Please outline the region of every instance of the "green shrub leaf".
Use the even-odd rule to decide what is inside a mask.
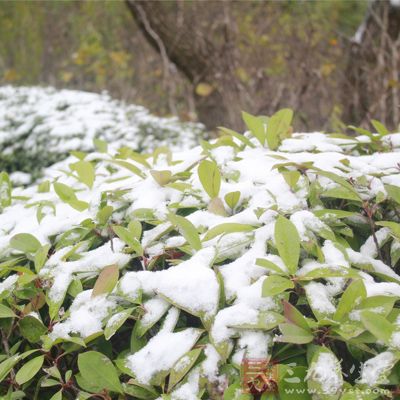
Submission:
[[[248,113],[243,111],[242,114],[242,118],[246,125],[249,130],[255,138],[257,138],[261,145],[263,146],[265,142],[266,134],[266,127],[267,119],[266,117],[254,116]]]
[[[293,223],[289,220],[282,216],[279,216],[276,222],[275,226],[275,230],[274,234],[276,246],[280,256],[291,274],[294,274],[297,270],[300,254],[300,238],[296,228]]]
[[[19,321],[19,326],[20,334],[30,342],[33,343],[39,342],[42,335],[44,335],[47,331],[47,329],[40,320],[33,316],[27,315]]]
[[[308,331],[296,325],[289,323],[284,323],[279,325],[279,329],[283,332],[281,337],[279,337],[279,341],[289,343],[299,344],[303,344],[310,343],[314,338],[312,334]]]
[[[171,171],[167,170],[162,171],[152,170],[151,169],[150,173],[154,179],[160,186],[164,186],[171,182],[172,175]]]
[[[78,367],[83,379],[99,387],[118,393],[122,393],[123,391],[121,383],[120,383],[116,369],[108,357],[101,353],[94,351],[88,351],[78,355]]]
[[[10,246],[15,249],[25,253],[34,253],[42,247],[40,242],[32,235],[27,233],[21,233],[13,236],[10,241]]]
[[[192,246],[194,250],[200,250],[202,247],[201,241],[198,233],[196,229],[192,223],[187,219],[181,216],[176,215],[172,213],[168,213],[168,218],[173,225],[177,226],[179,230],[186,240]]]
[[[2,304],[0,304],[0,318],[12,318],[16,316],[14,312],[8,307]]]
[[[221,184],[221,176],[217,165],[215,162],[207,160],[203,160],[199,165],[198,169],[198,173],[200,181],[204,189],[211,199],[217,197],[219,193]]]
[[[393,325],[384,317],[376,313],[369,311],[361,311],[361,320],[366,329],[372,333],[376,338],[386,343],[388,343],[393,333],[394,329]]]
[[[82,160],[77,162],[70,165],[70,166],[72,170],[77,172],[78,177],[80,181],[90,188],[92,189],[95,178],[95,170],[91,162]]]
[[[291,133],[291,125],[293,117],[293,111],[290,109],[281,109],[269,118],[267,125],[266,138],[268,146],[271,150],[276,150],[279,146],[283,138],[290,137]]]
[[[22,366],[19,370],[16,375],[16,382],[20,385],[21,385],[27,382],[31,379],[38,373],[42,366],[44,361],[44,357],[45,356],[41,355],[30,360]]]
[[[292,281],[284,277],[277,275],[270,275],[264,280],[262,288],[262,296],[267,297],[276,295],[290,289],[294,288],[294,285]]]
[[[3,172],[0,173],[0,204],[2,208],[6,207],[11,205],[12,201],[12,186],[11,182],[7,173],[3,171]]]
[[[93,288],[92,297],[110,293],[116,285],[118,281],[119,275],[119,269],[117,265],[111,265],[104,268],[99,275]]]
[[[211,240],[212,239],[222,234],[226,234],[238,232],[248,232],[252,231],[256,228],[255,227],[251,225],[235,223],[223,223],[212,228],[207,232],[203,239],[203,241]]]
[[[367,297],[367,293],[363,281],[359,279],[352,282],[347,288],[342,295],[338,304],[336,312],[333,318],[336,320],[342,320],[345,315],[358,305],[361,301]]]

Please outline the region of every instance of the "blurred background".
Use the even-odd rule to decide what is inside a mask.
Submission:
[[[400,89],[399,76],[400,56],[400,9],[397,0],[368,1],[364,0],[306,1],[296,0],[270,1],[0,1],[0,85],[46,85],[98,92],[107,91],[115,98],[142,105],[160,116],[177,115],[184,121],[201,121],[210,130],[221,124],[236,129],[242,129],[240,111],[245,110],[253,114],[269,114],[284,106],[296,110],[295,129],[300,130],[343,130],[346,124],[368,126],[370,117],[379,119],[391,129],[397,129],[399,122]]]

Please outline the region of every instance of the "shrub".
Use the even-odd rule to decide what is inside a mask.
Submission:
[[[145,108],[134,105],[127,105],[122,102],[112,99],[106,94],[99,94],[69,90],[57,90],[52,88],[0,86],[0,169],[10,172],[23,171],[37,176],[42,169],[66,157],[70,151],[94,151],[93,138],[110,141],[115,148],[127,145],[138,151],[151,150],[160,145],[168,145],[173,149],[186,149],[195,145],[204,134],[204,127],[199,124],[179,122],[178,118],[161,118],[150,114]]]
[[[243,115],[249,130],[244,136],[225,128],[223,137],[179,154],[162,147],[145,156],[125,148],[111,155],[102,141],[97,143],[100,152],[74,153],[75,158],[49,170],[52,179],[31,187],[12,189],[6,172],[1,174],[1,251],[0,316],[2,345],[0,369],[0,389],[4,398],[55,399],[240,399],[264,399],[376,399],[399,384],[400,334],[400,289],[399,160],[400,134],[389,134],[377,122],[378,134],[365,131],[358,137],[318,133],[290,135],[292,111],[283,110],[269,118]],[[264,361],[263,373],[253,380],[239,370],[256,359]]]

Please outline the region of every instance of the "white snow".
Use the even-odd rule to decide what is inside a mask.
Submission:
[[[54,340],[58,338],[69,338],[71,334],[78,334],[82,337],[85,338],[95,333],[102,331],[103,322],[105,319],[115,307],[117,303],[104,295],[92,297],[92,290],[88,290],[82,292],[77,295],[69,310],[70,315],[65,321],[55,324],[50,336]]]
[[[397,359],[393,353],[388,351],[385,351],[372,358],[368,360],[362,365],[360,378],[359,382],[366,385],[371,386],[388,383],[387,374],[393,366],[397,360]]]
[[[11,275],[6,278],[1,282],[0,283],[0,294],[2,294],[4,292],[13,290],[14,287],[18,279],[18,275],[16,274],[12,275]]]
[[[342,387],[343,383],[343,378],[341,372],[341,368],[340,363],[333,354],[326,352],[321,352],[318,357],[316,361],[312,363],[307,375],[307,379],[311,379],[317,382],[321,385],[321,390],[323,395],[334,395],[339,393]]]
[[[159,372],[167,371],[187,352],[193,347],[199,336],[199,331],[193,328],[189,328],[182,331],[174,333],[172,332],[162,331],[150,339],[146,346],[134,354],[127,357],[127,365],[133,372],[140,383],[146,384],[150,383],[151,379]]]

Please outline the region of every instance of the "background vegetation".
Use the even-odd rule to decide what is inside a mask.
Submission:
[[[122,1],[67,1],[59,2],[1,1],[0,6],[0,84],[34,85],[38,84],[98,91],[106,90],[117,98],[141,104],[162,115],[175,114],[186,120],[199,118],[210,127],[222,124],[241,129],[240,108],[256,114],[268,114],[283,106],[290,106],[298,110],[295,129],[337,129],[339,120],[344,118],[346,122],[365,124],[371,115],[366,115],[368,108],[358,115],[347,105],[355,90],[351,85],[344,88],[344,81],[351,76],[347,68],[350,55],[351,39],[366,16],[368,2],[348,1],[216,2],[149,2],[141,5],[149,18],[161,14],[176,40],[176,44],[181,56],[185,51],[179,47],[186,36],[195,51],[197,43],[203,39],[214,47],[204,52],[205,63],[188,54],[203,69],[190,80],[177,63],[162,58],[157,47],[153,48],[131,16],[126,3]],[[376,89],[383,94],[398,87],[397,77],[393,75]],[[387,118],[386,110],[375,109],[373,116],[384,121],[392,128],[400,121]],[[158,30],[169,57],[173,51]],[[215,65],[221,65],[222,72]]]

